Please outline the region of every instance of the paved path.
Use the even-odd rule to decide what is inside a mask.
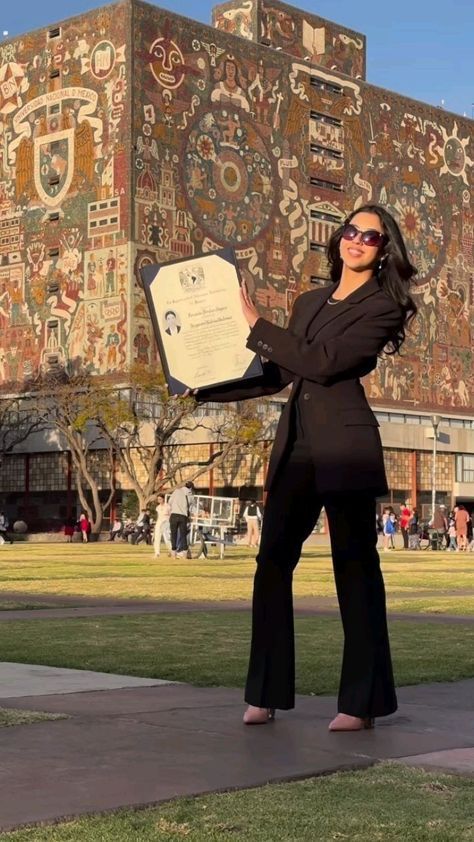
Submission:
[[[223,611],[241,611],[250,612],[252,602],[244,600],[212,601],[144,601],[121,599],[108,600],[83,597],[65,597],[35,596],[17,592],[11,592],[7,594],[0,594],[0,599],[16,602],[42,604],[45,608],[0,610],[0,623],[21,620],[65,619],[69,618],[143,614],[182,613],[196,611],[202,612]],[[302,597],[295,599],[295,612],[296,616],[339,615],[336,597]],[[414,614],[389,611],[389,619],[394,620],[408,620],[417,622],[454,623],[474,623],[474,615],[457,615],[426,613],[418,613]],[[46,607],[55,604],[63,602],[63,607]]]
[[[296,711],[279,714],[275,722],[262,727],[247,728],[241,722],[243,707],[240,690],[195,688],[187,685],[146,686],[102,691],[104,676],[99,673],[89,692],[58,692],[58,682],[65,682],[64,671],[45,668],[44,685],[51,688],[51,695],[32,695],[19,697],[8,697],[8,687],[4,692],[3,705],[19,709],[36,709],[69,714],[69,719],[2,729],[0,771],[0,829],[122,807],[150,804],[180,796],[260,785],[270,781],[294,779],[346,769],[362,768],[387,758],[474,774],[474,742],[473,715],[474,681],[403,688],[399,691],[400,708],[398,713],[381,721],[373,731],[331,735],[326,728],[337,702],[331,697],[298,697]],[[87,682],[94,682],[94,674],[88,673]],[[12,683],[10,693],[18,692]],[[35,674],[36,690],[40,688]]]

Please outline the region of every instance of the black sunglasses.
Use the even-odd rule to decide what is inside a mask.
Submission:
[[[364,245],[372,247],[380,247],[387,239],[386,235],[374,229],[369,229],[365,231],[360,230],[359,228],[351,223],[346,223],[343,227],[342,236],[345,240],[352,241],[360,234],[361,241]]]

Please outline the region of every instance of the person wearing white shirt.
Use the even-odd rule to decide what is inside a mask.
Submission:
[[[170,525],[170,516],[171,510],[170,506],[165,500],[164,495],[160,494],[157,499],[156,514],[156,522],[154,530],[154,553],[155,557],[160,556],[161,546],[161,540],[163,539],[169,552],[171,552]]]
[[[243,517],[246,522],[247,528],[246,542],[249,547],[257,547],[259,542],[260,536],[259,524],[262,518],[262,513],[255,501],[247,501],[245,509],[243,513]]]

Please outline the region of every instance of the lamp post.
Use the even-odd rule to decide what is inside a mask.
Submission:
[[[438,428],[441,421],[441,417],[437,415],[433,415],[431,419],[433,428],[433,448],[432,471],[432,519],[435,515],[436,487],[436,468],[437,446],[437,438]]]

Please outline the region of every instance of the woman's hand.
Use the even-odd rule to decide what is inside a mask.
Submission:
[[[195,397],[198,393],[198,389],[196,389],[192,390],[188,388],[181,394],[175,394],[171,396],[172,400],[176,401],[181,398]],[[167,386],[168,388],[168,384],[164,384]]]
[[[241,307],[246,320],[251,328],[253,328],[256,322],[260,317],[258,312],[249,294],[245,281],[242,281],[240,291]]]

